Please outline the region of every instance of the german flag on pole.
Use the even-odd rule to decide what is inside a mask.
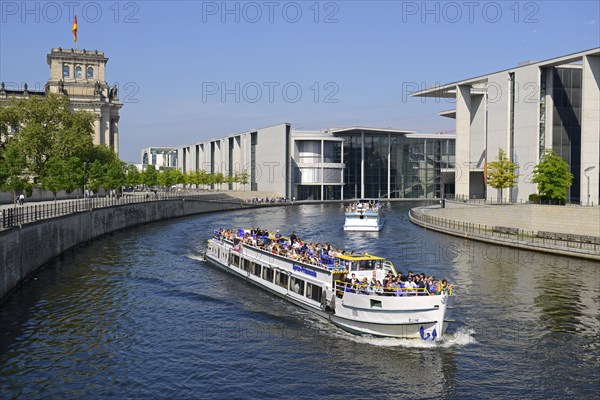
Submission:
[[[72,30],[74,41],[75,42],[77,42],[77,31],[78,27],[77,22],[77,18],[78,17],[74,16],[73,27],[72,25]]]

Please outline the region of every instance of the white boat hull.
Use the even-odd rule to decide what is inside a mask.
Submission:
[[[405,296],[401,297],[349,292],[340,292],[336,295],[332,287],[331,272],[317,266],[299,263],[246,245],[238,252],[230,241],[211,239],[205,260],[220,268],[262,288],[322,317],[327,319],[339,327],[352,333],[386,337],[407,338],[428,338],[433,339],[442,337],[448,325],[445,321],[449,316],[455,296],[444,295],[428,296]],[[232,255],[238,259],[240,264],[242,260],[262,265],[265,268],[276,270],[321,288],[328,295],[317,302],[301,293],[297,293],[290,287],[284,287],[254,274],[240,267],[231,264]],[[307,270],[312,275],[306,276]]]
[[[374,217],[368,220],[364,220],[364,222],[359,219],[355,219],[347,217],[345,221],[344,227],[344,231],[352,231],[373,232],[380,231],[383,227],[385,221],[385,217]]]

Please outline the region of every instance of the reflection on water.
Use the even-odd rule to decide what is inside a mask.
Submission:
[[[204,215],[144,226],[116,233],[75,249],[41,271],[0,308],[0,398],[229,398],[535,398],[569,398],[589,396],[600,392],[600,271],[593,263],[472,242],[421,229],[407,222],[408,205],[395,203],[386,209],[386,224],[380,233],[343,232],[343,206],[336,204],[283,207]],[[318,317],[204,263],[200,259],[213,228],[239,226],[281,229],[285,235],[294,231],[305,240],[329,242],[338,247],[377,254],[392,260],[398,270],[430,273],[448,279],[457,285],[458,302],[448,334],[442,343],[353,336]]]

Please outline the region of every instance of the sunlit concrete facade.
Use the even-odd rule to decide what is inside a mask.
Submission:
[[[351,127],[330,129],[320,131],[294,130],[288,122],[264,128],[255,129],[221,138],[193,144],[178,149],[177,166],[184,172],[202,170],[212,173],[222,173],[226,176],[235,176],[245,172],[248,176],[248,185],[230,184],[230,189],[268,192],[291,199],[306,200],[335,200],[364,197],[395,198],[428,198],[441,197],[445,191],[453,194],[453,183],[444,185],[444,170],[454,171],[454,134],[418,134],[412,131],[384,128]]]
[[[142,150],[141,155],[141,162],[142,170],[145,170],[149,165],[154,166],[155,169],[159,170],[165,168],[173,168],[177,167],[177,163],[178,149],[174,147],[150,147]]]
[[[513,161],[520,166],[517,186],[512,189],[503,191],[504,200],[520,201],[527,200],[529,195],[537,192],[537,185],[531,182],[534,166],[538,164],[545,149],[553,149],[569,164],[574,180],[568,194],[568,201],[599,204],[600,151],[600,47],[540,62],[526,62],[507,70],[430,88],[411,94],[420,97],[448,98],[455,100],[455,109],[443,111],[439,115],[456,119],[456,172],[454,177],[456,194],[462,196],[499,199],[500,191],[484,184],[484,163],[496,159],[499,149],[503,149]]]

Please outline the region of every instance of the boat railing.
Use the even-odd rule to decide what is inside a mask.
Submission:
[[[377,287],[377,286],[367,284],[347,282],[347,281],[336,280],[335,282],[336,294],[342,298],[344,293],[354,293],[367,295],[388,296],[394,296],[398,297],[409,296],[432,296],[446,294],[452,295],[454,287],[452,284],[446,289],[439,292],[431,292],[426,288],[400,288],[396,287],[390,288],[386,288],[382,286]]]
[[[292,262],[296,262],[310,266],[316,267],[337,273],[347,273],[349,272],[344,266],[339,263],[335,257],[331,257],[325,254],[321,255],[318,262],[315,257],[309,260],[292,258],[280,252],[273,252],[264,247],[259,246],[255,246],[250,243],[243,241],[241,237],[236,236],[230,237],[215,230],[213,238],[220,241],[222,239],[232,244],[236,244],[235,240],[242,240],[242,247],[247,247],[281,257]]]

